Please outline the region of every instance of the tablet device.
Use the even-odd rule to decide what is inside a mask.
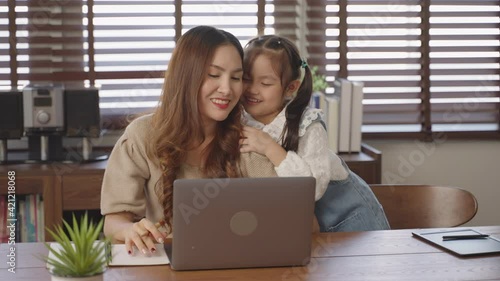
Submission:
[[[412,232],[413,236],[439,247],[456,255],[465,256],[487,254],[500,253],[500,240],[492,236],[488,236],[483,238],[471,239],[455,239],[449,240],[443,239],[443,236],[461,236],[465,235],[468,236],[485,235],[473,229],[444,229],[442,230],[434,230],[418,231]]]

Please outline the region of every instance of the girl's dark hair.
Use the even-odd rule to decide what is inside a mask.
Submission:
[[[287,151],[297,151],[298,147],[299,131],[302,115],[310,101],[312,93],[312,77],[310,69],[302,59],[295,44],[288,39],[277,35],[265,35],[249,41],[245,48],[244,64],[243,64],[245,72],[249,71],[255,60],[259,55],[263,54],[269,57],[273,68],[280,78],[281,84],[285,90],[292,81],[301,79],[301,68],[305,68],[305,75],[295,97],[288,105],[285,113],[286,121],[284,129],[281,138],[283,148]]]
[[[198,96],[217,48],[226,45],[233,46],[238,51],[241,61],[243,60],[243,49],[237,38],[230,33],[208,26],[198,26],[191,29],[181,36],[177,42],[166,72],[159,105],[153,113],[151,134],[147,149],[148,156],[157,160],[163,175],[157,184],[156,189],[163,207],[165,221],[171,231],[172,215],[173,181],[175,180],[188,151],[200,145],[205,139],[203,126],[198,107]],[[215,137],[204,151],[206,157],[201,170],[204,177],[208,178],[231,177],[239,177],[238,165],[240,153],[239,148],[239,141],[241,130],[241,105],[237,104],[225,120],[217,123]]]

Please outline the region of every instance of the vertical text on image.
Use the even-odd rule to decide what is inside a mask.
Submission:
[[[8,171],[7,176],[8,183],[7,196],[7,226],[8,242],[9,247],[7,253],[7,257],[8,271],[15,274],[16,266],[16,245],[15,247],[16,224],[17,220],[16,215],[16,175],[15,171]]]

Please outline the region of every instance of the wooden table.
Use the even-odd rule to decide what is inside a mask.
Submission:
[[[310,265],[303,267],[289,267],[221,270],[187,271],[174,271],[167,266],[112,267],[105,272],[104,280],[163,280],[288,280],[292,281],[307,280],[339,280],[343,281],[356,280],[427,280],[500,280],[500,254],[478,256],[465,258],[456,256],[412,237],[411,230],[391,230],[387,231],[379,231],[344,233],[321,233],[313,236],[312,253],[312,259]],[[16,245],[16,275],[7,271],[8,266],[5,262],[9,245],[4,244],[0,246],[0,280],[50,280],[50,276],[43,263],[34,256],[48,253],[42,243],[21,243]],[[500,226],[471,227],[500,238]]]

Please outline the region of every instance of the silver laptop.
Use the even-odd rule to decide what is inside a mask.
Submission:
[[[174,181],[173,204],[173,238],[171,248],[167,248],[172,268],[176,270],[289,266],[301,266],[309,263],[311,252],[311,238],[314,207],[315,179],[311,177],[274,177],[276,178],[182,179]]]

